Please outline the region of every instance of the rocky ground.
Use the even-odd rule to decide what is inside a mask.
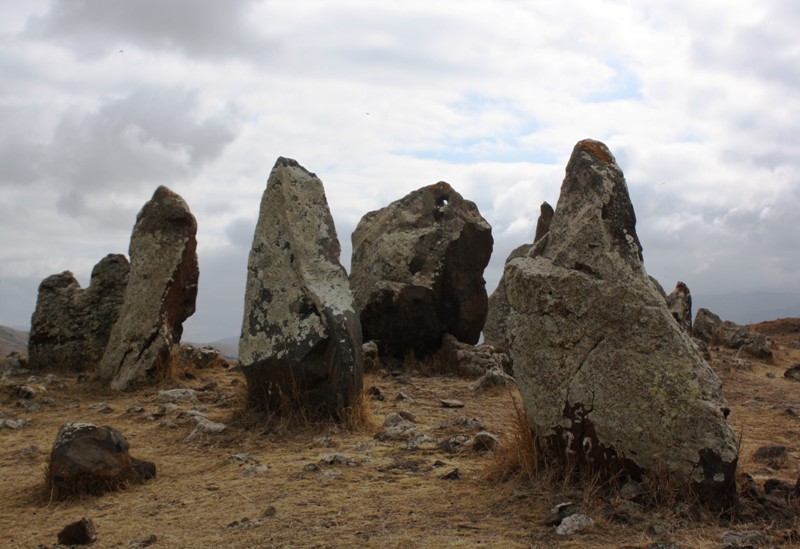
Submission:
[[[218,367],[187,371],[163,386],[120,395],[108,393],[75,375],[32,376],[28,373],[6,377],[0,389],[0,546],[9,547],[52,546],[61,527],[85,517],[93,519],[98,537],[95,547],[473,547],[674,547],[799,546],[797,518],[765,521],[710,516],[675,503],[649,507],[592,483],[575,486],[515,477],[498,481],[499,464],[513,446],[516,391],[500,387],[473,392],[470,380],[428,372],[377,371],[368,374],[365,384],[369,423],[349,432],[330,423],[287,425],[243,410],[244,378],[235,369]],[[751,327],[775,340],[773,362],[750,359],[730,349],[712,349],[712,365],[723,380],[731,410],[730,421],[741,441],[740,472],[750,474],[757,485],[771,478],[795,485],[800,461],[800,382],[783,376],[787,368],[800,363],[800,319],[784,319]],[[116,427],[127,436],[133,456],[156,462],[158,477],[115,493],[69,501],[52,501],[42,487],[47,457],[59,426],[72,420]],[[547,520],[551,507],[570,501],[594,522],[576,534],[562,535]],[[195,432],[198,422],[191,410],[201,411],[209,421],[227,425],[220,433]],[[483,429],[500,437],[500,449],[482,450],[474,438]],[[766,444],[784,446],[787,453],[758,460],[757,451]],[[181,387],[196,391],[167,395],[159,391]],[[464,407],[445,407],[442,400],[458,400]]]

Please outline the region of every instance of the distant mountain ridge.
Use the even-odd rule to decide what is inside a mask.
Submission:
[[[4,357],[10,353],[13,352],[27,353],[28,337],[28,332],[18,330],[4,326],[0,326],[0,357]]]
[[[718,315],[724,320],[729,320],[739,324],[748,324],[785,318],[800,318],[800,293],[774,292],[759,292],[712,294],[693,293],[693,315],[700,308],[705,308]]]

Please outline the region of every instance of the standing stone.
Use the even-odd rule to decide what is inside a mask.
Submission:
[[[505,271],[497,287],[488,300],[488,312],[484,330],[484,342],[502,351],[508,351],[508,344],[506,340],[506,321],[510,312],[510,308],[506,293]],[[541,240],[548,234],[554,213],[552,206],[548,202],[543,202],[540,207],[540,215],[537,222],[533,244],[524,244],[513,250],[506,260],[506,265],[513,259],[525,256],[535,249],[540,249],[545,243]]]
[[[353,252],[350,282],[366,340],[375,340],[380,348],[380,354],[403,358],[409,351],[420,357],[432,354],[439,349],[443,335],[448,332],[464,343],[478,343],[487,313],[487,297],[483,272],[490,258],[493,242],[490,226],[481,216],[475,204],[465,199],[447,183],[440,182],[417,190],[379,210],[368,213],[362,218],[352,236]]]
[[[197,222],[182,197],[161,185],[138,214],[132,235],[129,250],[131,269],[122,307],[117,321],[113,327],[108,346],[98,369],[98,375],[109,383],[113,390],[126,390],[136,383],[162,375],[168,371],[172,346],[180,343],[184,321],[194,313],[198,286],[199,273],[196,250]]]
[[[250,403],[258,408],[279,409],[307,407],[316,412],[337,415],[361,393],[363,385],[363,368],[361,331],[346,273],[339,261],[340,247],[321,180],[293,160],[279,157],[269,177],[261,202],[259,218],[249,258],[243,322],[239,346],[239,361],[247,382]]]
[[[674,291],[666,297],[667,306],[671,314],[683,331],[692,336],[692,303],[691,292],[685,283],[679,281]]]
[[[690,483],[704,502],[715,509],[729,506],[736,498],[734,475],[738,456],[735,436],[724,418],[729,414],[720,380],[700,356],[688,335],[678,327],[644,269],[640,243],[635,230],[636,219],[623,175],[605,144],[587,139],[576,144],[570,159],[546,245],[540,255],[512,259],[505,268],[508,298],[511,308],[508,327],[514,370],[533,430],[547,453],[566,466],[639,480],[645,472],[664,472]]]
[[[127,283],[130,268],[127,259],[122,254],[109,254],[93,268],[90,285],[86,289],[82,289],[72,273],[67,271],[48,277],[40,284],[36,308],[32,316],[29,343],[29,360],[31,369],[43,371],[69,371],[80,372],[94,369],[99,364],[109,340],[111,329],[118,317]]]
[[[700,308],[696,313],[693,329],[693,335],[697,338],[707,343],[711,343],[722,322],[721,318],[717,315],[705,308]]]

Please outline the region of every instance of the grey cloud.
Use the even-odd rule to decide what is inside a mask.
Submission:
[[[157,50],[172,49],[190,56],[218,58],[246,52],[265,52],[274,46],[258,35],[248,17],[250,10],[256,2],[252,0],[171,0],[166,2],[159,0],[84,0],[79,2],[67,0],[56,0],[46,15],[30,19],[26,32],[27,37],[62,43],[84,56],[100,56],[112,53],[132,44],[145,49]]]
[[[33,143],[24,136],[6,136],[0,159],[0,185],[40,182],[51,184],[55,189],[60,210],[74,217],[115,208],[106,200],[114,193],[131,194],[144,187],[153,187],[158,184],[172,185],[196,175],[208,163],[219,157],[225,148],[236,136],[236,114],[231,110],[199,120],[195,115],[198,99],[196,93],[179,90],[141,90],[122,98],[109,101],[93,111],[74,109],[67,111],[57,124],[50,141],[46,143]]]

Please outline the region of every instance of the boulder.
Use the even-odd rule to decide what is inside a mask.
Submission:
[[[715,334],[722,323],[721,317],[704,308],[700,308],[696,314],[693,327],[693,336],[707,343],[711,343]]]
[[[450,334],[445,334],[442,339],[442,346],[437,355],[441,363],[447,370],[473,376],[481,376],[490,370],[495,369],[505,372],[511,372],[511,364],[507,353],[497,350],[493,346],[485,344],[476,346],[460,342]]]
[[[765,335],[750,331],[744,326],[739,325],[730,321],[723,321],[717,329],[712,339],[712,343],[722,345],[734,349],[738,349],[756,358],[762,359],[771,360],[773,355],[771,348],[771,341]]]
[[[172,347],[180,343],[184,321],[194,313],[198,286],[199,272],[196,250],[197,222],[182,197],[161,185],[138,214],[130,242],[129,253],[131,265],[129,279],[119,317],[112,330],[109,342],[98,369],[98,376],[116,390],[130,389],[134,384],[162,376],[170,369]]]
[[[674,291],[666,297],[666,301],[669,311],[683,331],[692,336],[692,302],[691,293],[688,287],[685,283],[679,281],[676,286]]]
[[[57,535],[57,540],[60,545],[86,545],[94,543],[97,539],[96,529],[92,519],[88,519],[84,517],[80,520],[66,525]]]
[[[506,282],[503,274],[497,287],[488,300],[488,313],[484,328],[484,342],[502,351],[508,351],[508,344],[506,340],[506,323],[510,310],[506,293]],[[540,215],[538,219],[533,244],[524,244],[513,250],[506,260],[506,265],[512,260],[529,254],[535,249],[540,249],[544,242],[542,238],[548,234],[554,213],[553,207],[544,201],[540,207]],[[535,245],[540,242],[539,248]]]
[[[361,330],[346,272],[340,263],[340,246],[321,180],[293,160],[280,157],[275,164],[262,197],[259,217],[249,258],[244,313],[239,348],[239,361],[247,382],[250,403],[258,408],[276,410],[308,407],[318,412],[336,416],[361,394],[363,386],[363,367]]]
[[[96,495],[121,488],[131,482],[147,480],[156,476],[156,466],[151,462],[140,460],[130,456],[128,441],[120,431],[110,427],[101,427],[86,423],[69,423],[60,428],[51,452],[47,472],[48,491],[57,499],[89,494]]]
[[[483,272],[490,258],[493,242],[490,226],[481,216],[475,204],[465,199],[447,183],[441,182],[416,190],[380,210],[367,213],[360,221],[352,236],[353,255],[350,281],[363,330],[364,340],[376,340],[381,354],[401,358],[411,351],[418,357],[430,356],[439,349],[443,335],[448,332],[464,343],[478,343],[487,313],[487,297]]]
[[[725,419],[728,411],[720,380],[699,354],[688,335],[680,329],[644,270],[642,248],[635,230],[636,219],[622,172],[605,144],[587,139],[576,144],[570,159],[546,243],[541,252],[512,260],[504,268],[510,312],[507,328],[514,370],[532,429],[536,432],[545,453],[566,470],[575,468],[639,481],[646,472],[664,472],[693,486],[702,500],[715,509],[730,506],[736,498],[734,475],[738,457],[736,438]]]
[[[44,279],[39,287],[36,307],[31,320],[31,330],[28,344],[30,368],[41,371],[66,371],[79,372],[95,369],[100,361],[108,343],[112,327],[118,318],[128,280],[130,267],[127,259],[122,254],[109,254],[93,268],[89,286],[84,290],[69,270]]]

